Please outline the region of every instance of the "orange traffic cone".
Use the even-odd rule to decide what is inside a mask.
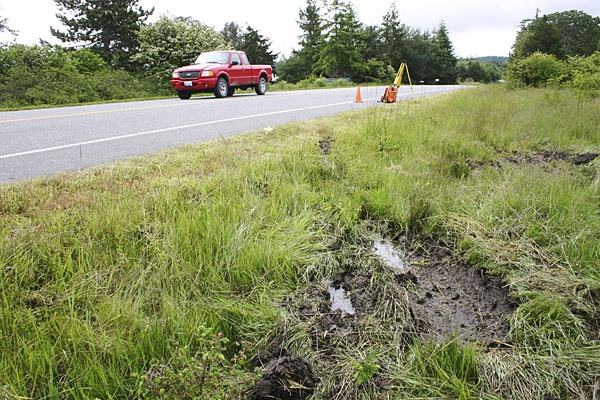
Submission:
[[[357,91],[355,101],[353,102],[358,102],[362,103],[363,102],[361,98],[360,87],[357,87]]]

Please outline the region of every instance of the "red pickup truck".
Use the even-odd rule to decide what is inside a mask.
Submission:
[[[176,69],[172,74],[171,85],[180,99],[189,99],[193,93],[212,92],[218,98],[233,96],[236,88],[245,89],[253,87],[258,95],[265,95],[267,88],[267,84],[272,78],[272,67],[268,65],[250,65],[246,54],[241,51],[216,51],[201,53],[193,64]]]

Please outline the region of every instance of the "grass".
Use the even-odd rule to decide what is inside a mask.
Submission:
[[[181,398],[183,388],[199,398],[239,398],[257,377],[248,360],[251,353],[276,341],[311,361],[321,380],[313,398],[515,398],[594,398],[600,385],[600,339],[597,320],[600,313],[600,162],[578,165],[550,154],[600,153],[600,103],[595,99],[582,103],[572,92],[549,90],[508,91],[501,86],[488,86],[433,98],[378,107],[182,148],[90,170],[0,186],[0,397],[11,399]],[[369,284],[382,300],[348,337],[327,343],[334,351],[329,358],[314,349],[313,326],[291,307],[281,308],[284,299],[306,300],[306,289],[342,271],[359,272],[374,271],[376,261],[363,255],[373,228],[385,234],[442,238],[459,257],[505,278],[517,308],[511,319],[510,347],[492,350],[454,340],[434,344],[414,336],[409,307],[398,286],[381,274],[373,274]]]

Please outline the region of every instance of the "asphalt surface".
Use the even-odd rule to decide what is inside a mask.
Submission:
[[[77,170],[126,158],[154,152],[162,149],[231,136],[245,132],[302,120],[321,117],[341,112],[376,106],[389,107],[398,105],[379,103],[385,87],[370,87],[360,88],[361,102],[357,102],[357,87],[350,88],[281,92],[268,92],[263,97],[253,94],[237,94],[231,98],[219,99],[212,97],[193,97],[189,100],[172,99],[18,111],[0,112],[0,183],[7,183],[64,171]],[[458,86],[401,86],[398,95],[398,101],[465,88]]]

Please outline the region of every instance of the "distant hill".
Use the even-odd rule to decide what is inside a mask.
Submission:
[[[509,57],[503,56],[485,56],[487,57],[482,57],[476,58],[481,62],[489,62],[500,63],[502,64],[508,61]]]
[[[466,58],[462,60],[476,60],[483,63],[483,62],[487,62],[497,64],[495,65],[501,66],[507,62],[509,58],[510,57],[502,56],[487,56],[483,57],[471,58]]]

